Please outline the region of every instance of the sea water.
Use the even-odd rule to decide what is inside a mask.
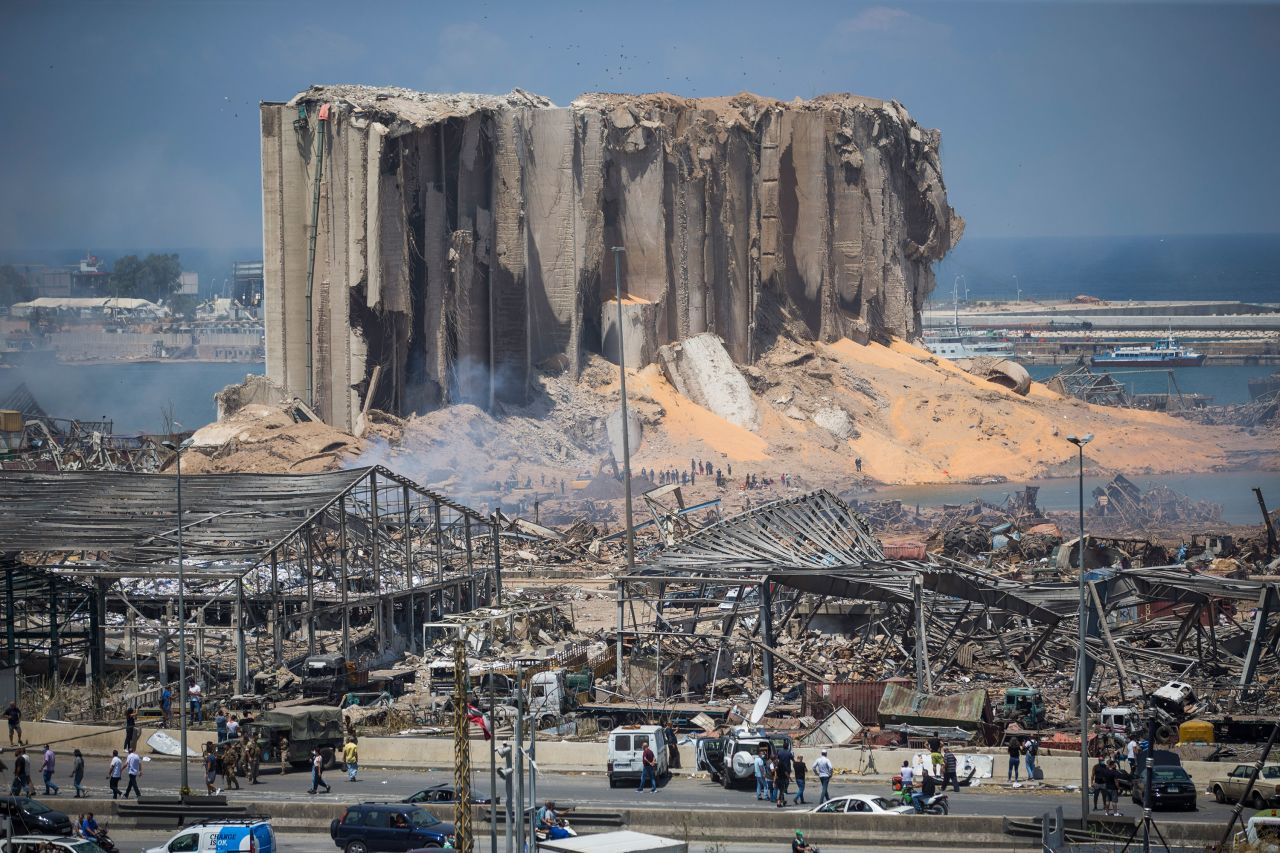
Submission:
[[[1091,368],[1096,372],[1105,372],[1125,387],[1129,394],[1179,392],[1185,394],[1201,394],[1211,398],[1214,405],[1224,405],[1249,402],[1248,382],[1251,378],[1269,375],[1278,369],[1273,366],[1244,365],[1240,366],[1210,366],[1179,368]],[[1063,365],[1028,365],[1026,368],[1034,380],[1043,382],[1064,369]]]

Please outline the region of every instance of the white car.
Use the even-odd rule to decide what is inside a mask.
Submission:
[[[833,798],[809,811],[813,813],[848,813],[901,815],[914,812],[913,807],[882,796],[865,794],[853,794]]]
[[[0,840],[0,853],[38,853],[51,849],[57,853],[104,853],[103,849],[95,843],[76,836],[20,835],[9,839]]]

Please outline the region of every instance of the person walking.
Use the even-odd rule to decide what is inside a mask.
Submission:
[[[652,793],[657,793],[657,777],[656,756],[649,744],[648,740],[641,740],[642,754],[641,780],[636,792],[643,792],[647,780],[650,784]]]
[[[807,767],[803,755],[797,755],[793,758],[792,765],[792,771],[796,789],[796,795],[793,801],[796,804],[808,804],[805,798]]]
[[[55,796],[59,794],[60,788],[53,780],[55,770],[56,756],[50,745],[47,743],[44,747],[42,765],[42,775],[44,787],[44,794],[47,796]]]
[[[774,758],[775,764],[774,780],[777,793],[777,807],[781,808],[786,806],[786,800],[789,789],[789,785],[794,755],[790,748],[784,744],[782,748],[777,751]]]
[[[828,751],[823,748],[819,757],[815,762],[813,769],[820,783],[820,804],[826,802],[830,799],[829,790],[829,785],[833,772],[833,767],[831,762],[828,757]]]
[[[4,711],[4,715],[7,719],[10,747],[14,746],[16,736],[18,745],[25,745],[25,741],[23,738],[21,724],[21,711],[15,700],[11,701]]]
[[[125,723],[125,737],[122,749],[127,752],[132,749],[135,741],[137,729],[137,713],[135,708],[130,708],[126,710]]]
[[[171,725],[172,715],[172,704],[173,696],[172,691],[166,683],[162,687],[160,695],[160,707],[162,715],[162,724],[166,729]]]
[[[943,748],[943,756],[942,763],[943,771],[941,787],[945,790],[948,783],[952,784],[954,793],[959,793],[959,787],[957,769],[958,761],[956,756],[952,751],[949,746]]]
[[[74,798],[81,798],[87,795],[83,785],[85,766],[84,758],[81,750],[77,748],[73,752],[73,767],[71,775],[75,791]]]
[[[142,772],[142,763],[141,758],[135,749],[130,749],[124,763],[128,778],[127,784],[123,797],[128,800],[131,790],[139,799],[141,795],[138,783],[138,779]]]
[[[1013,737],[1007,744],[1008,760],[1008,772],[1007,781],[1019,782],[1019,774],[1021,751],[1020,744],[1017,738]]]
[[[228,739],[228,722],[225,709],[219,707],[216,712],[214,720],[216,733],[216,743],[219,747]]]
[[[108,772],[108,780],[112,795],[113,800],[117,799],[120,795],[120,783],[123,772],[124,763],[119,754],[119,750],[113,750]]]
[[[1131,736],[1126,745],[1125,756],[1129,769],[1130,776],[1136,775],[1137,769],[1137,754],[1139,746],[1135,738]]]
[[[216,790],[216,780],[218,759],[212,743],[207,741],[204,747],[204,754],[202,760],[205,772],[206,786],[207,794],[214,795]]]
[[[313,749],[311,758],[312,772],[312,782],[311,787],[308,793],[313,795],[318,792],[319,787],[324,787],[326,794],[331,793],[331,788],[323,779],[323,775],[324,755],[317,749]]]
[[[343,749],[343,758],[347,773],[347,779],[351,782],[357,781],[358,763],[358,747],[356,738],[352,737],[348,737]]]
[[[23,746],[18,746],[15,754],[13,771],[14,775],[11,785],[11,796],[21,796],[25,790],[27,796],[34,796],[34,790],[30,780],[30,759]]]

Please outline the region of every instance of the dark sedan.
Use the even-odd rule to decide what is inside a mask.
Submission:
[[[40,834],[69,835],[73,832],[70,818],[64,813],[55,810],[31,798],[8,796],[0,798],[0,816],[8,817],[12,821],[14,828],[14,834]]]
[[[1193,811],[1197,809],[1197,795],[1195,783],[1182,767],[1173,765],[1158,766],[1152,768],[1151,803],[1152,809],[1167,808],[1176,808]],[[1141,805],[1144,801],[1144,789],[1146,782],[1146,772],[1139,772],[1134,777],[1131,792],[1133,802]]]
[[[452,784],[443,783],[428,787],[406,797],[403,802],[409,803],[438,804],[447,804],[456,802],[457,798],[456,790]],[[490,795],[473,789],[470,794],[470,803],[480,805],[489,805],[491,801]],[[500,804],[501,799],[499,796],[494,804]]]

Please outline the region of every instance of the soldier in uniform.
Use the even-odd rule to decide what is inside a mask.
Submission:
[[[228,789],[233,788],[240,789],[237,773],[237,766],[239,759],[239,748],[236,743],[232,742],[225,745],[222,752],[222,767],[224,778],[224,788]]]
[[[248,768],[248,777],[251,784],[259,784],[258,775],[261,757],[261,748],[256,730],[249,739],[247,748],[248,750],[247,762]]]
[[[287,773],[289,761],[288,762],[289,740],[287,736],[282,735],[279,740],[279,751],[280,771],[282,776]]]

